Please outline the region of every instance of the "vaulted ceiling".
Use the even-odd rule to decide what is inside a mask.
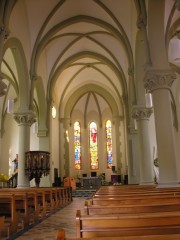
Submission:
[[[130,91],[134,92],[132,101],[136,101],[136,95],[137,93],[134,72],[136,45],[137,21],[138,17],[146,18],[148,11],[148,1],[128,0],[31,0],[5,1],[5,0],[1,3],[6,11],[6,15],[1,13],[1,21],[4,26],[5,22],[9,31],[8,40],[4,48],[3,62],[1,70],[5,79],[4,81],[9,87],[8,93],[9,97],[21,94],[25,99],[22,105],[26,105],[31,104],[31,99],[26,99],[27,91],[26,93],[27,84],[32,89],[31,82],[36,78],[35,84],[36,90],[41,89],[41,94],[34,92],[34,97],[37,105],[46,98],[49,102],[55,102],[60,110],[60,115],[63,115],[66,110],[66,105],[72,95],[76,104],[84,96],[86,104],[90,95],[98,102],[105,101],[109,107],[116,109],[115,114],[124,115],[124,103],[129,97]],[[164,12],[164,31],[167,43],[177,29],[179,29],[180,23],[179,11],[176,11],[174,0],[166,0]],[[20,88],[20,78],[27,78],[26,81]],[[81,88],[81,94],[76,97],[72,94]],[[18,47],[21,54],[16,53]]]

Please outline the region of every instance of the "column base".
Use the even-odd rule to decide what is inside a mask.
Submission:
[[[17,185],[17,188],[30,188],[30,185]]]
[[[139,185],[154,185],[155,184],[154,181],[151,181],[147,182],[140,182]]]

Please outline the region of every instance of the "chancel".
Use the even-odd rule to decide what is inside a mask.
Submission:
[[[156,235],[179,233],[178,198],[180,183],[180,61],[180,0],[15,0],[0,0],[0,154],[0,236],[11,239],[19,237],[26,239],[28,234],[38,224],[42,237],[33,233],[30,238],[55,239],[60,225],[65,230],[59,233],[65,239],[72,238],[100,237],[100,232],[106,232],[105,236],[113,240],[112,234],[118,233],[116,237],[147,234]],[[101,217],[98,224],[94,216],[89,216],[88,225],[82,211],[73,212],[71,217],[68,212],[74,208],[80,208],[86,206],[87,214],[119,214],[118,225],[124,224],[119,219],[123,216],[131,231],[123,231],[119,228],[114,231],[103,228],[109,224],[114,229],[112,218],[108,217],[108,223]],[[158,223],[164,218],[158,215],[161,209],[166,217],[168,227],[160,227]],[[146,221],[137,219],[135,214],[148,214]],[[125,207],[131,216],[128,220],[123,209],[129,202],[133,205]],[[39,225],[48,219],[48,231],[41,231],[47,225]],[[157,224],[153,232],[144,230],[152,227],[152,223]],[[16,168],[14,168],[14,158],[18,156]],[[107,205],[106,210],[96,205]],[[137,224],[137,229],[132,229],[133,222]],[[172,224],[172,220],[178,224],[177,228]],[[141,226],[143,221],[147,226]],[[163,240],[169,238],[162,236]],[[83,229],[83,224],[88,227]],[[157,218],[152,217],[157,214]],[[54,221],[53,216],[57,216]]]

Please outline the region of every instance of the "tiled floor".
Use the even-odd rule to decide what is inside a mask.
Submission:
[[[30,229],[22,235],[15,239],[22,240],[56,240],[57,233],[59,228],[61,228],[65,229],[66,235],[66,237],[71,238],[76,237],[75,220],[76,214],[76,210],[81,209],[83,214],[84,212],[84,206],[85,198],[73,198],[73,201],[67,206],[63,208],[43,221],[37,225]]]

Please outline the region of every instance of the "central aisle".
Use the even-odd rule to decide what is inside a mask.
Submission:
[[[65,229],[66,235],[66,237],[73,238],[77,237],[76,236],[76,228],[75,223],[76,211],[77,209],[81,209],[82,213],[84,212],[84,205],[86,198],[73,198],[73,201],[67,206],[63,208],[40,223],[26,232],[22,235],[15,239],[22,240],[56,240],[58,229],[62,228]]]

